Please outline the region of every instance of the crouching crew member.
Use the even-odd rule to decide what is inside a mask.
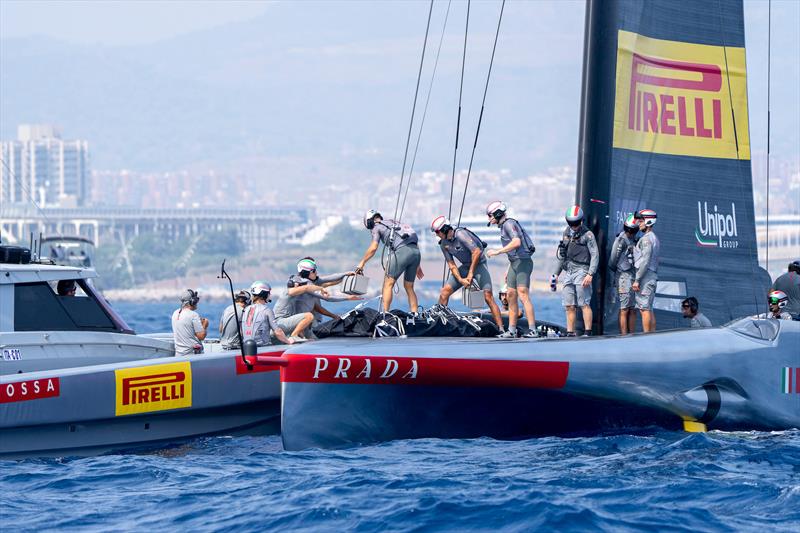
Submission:
[[[420,266],[421,258],[418,246],[418,236],[411,226],[389,219],[384,220],[381,214],[374,210],[368,210],[364,216],[363,222],[365,226],[371,233],[373,240],[356,268],[356,272],[361,273],[367,263],[375,254],[381,241],[388,249],[388,262],[382,290],[382,306],[385,313],[391,309],[394,285],[401,275],[404,279],[403,284],[407,295],[410,311],[416,314],[418,307],[418,301],[414,288],[415,278],[422,279],[424,275]]]
[[[454,228],[446,217],[442,215],[435,218],[431,224],[431,230],[440,240],[439,244],[450,272],[448,279],[441,290],[438,303],[447,306],[450,296],[460,287],[468,288],[475,282],[479,288],[483,291],[485,300],[500,331],[504,329],[499,308],[493,297],[491,277],[486,264],[486,258],[484,252],[484,243],[471,231],[465,228]],[[460,262],[461,266],[456,266],[454,258]]]
[[[615,286],[619,301],[619,321],[620,333],[624,335],[635,332],[636,323],[635,304],[635,297],[632,287],[635,277],[633,251],[637,243],[636,235],[639,231],[639,225],[635,215],[631,214],[625,219],[623,230],[617,236],[613,244],[609,261],[609,267],[615,274]]]
[[[681,302],[681,310],[684,318],[690,319],[690,328],[705,328],[712,327],[712,323],[703,313],[699,312],[699,304],[698,299],[692,296],[685,299]]]
[[[240,349],[240,336],[238,327],[242,321],[244,308],[251,304],[251,297],[249,292],[242,290],[235,297],[235,303],[226,307],[222,314],[219,325],[220,341],[221,347],[226,350]],[[238,313],[239,321],[235,320]]]
[[[785,292],[778,290],[773,290],[768,294],[769,313],[768,318],[784,320],[792,320],[793,318],[791,314],[785,310],[788,304],[789,298]]]
[[[202,341],[207,337],[208,320],[201,317],[196,311],[200,298],[198,292],[188,288],[181,297],[181,307],[173,312],[172,319],[173,338],[175,349],[175,356],[182,356],[203,353]]]
[[[536,330],[534,309],[530,296],[530,282],[533,266],[533,262],[531,257],[535,250],[532,240],[518,221],[507,216],[507,205],[499,200],[488,204],[486,211],[489,218],[488,226],[496,224],[501,232],[501,240],[502,248],[496,250],[492,249],[486,251],[487,257],[493,257],[503,253],[507,254],[509,265],[506,277],[508,306],[509,310],[509,324],[508,331],[503,334],[504,337],[517,337],[517,323],[519,312],[519,303],[521,299],[529,325],[529,332],[524,336],[529,337],[538,337]]]
[[[242,326],[244,342],[253,339],[259,347],[271,344],[271,334],[275,336],[282,344],[289,344],[293,343],[277,325],[273,311],[267,307],[271,290],[270,284],[262,281],[255,281],[251,287],[252,303],[244,309]]]
[[[567,329],[567,336],[575,336],[576,307],[581,307],[584,324],[584,335],[591,333],[593,316],[591,307],[592,281],[599,265],[599,252],[594,234],[583,225],[584,214],[580,206],[576,205],[569,208],[565,214],[565,218],[568,225],[559,244],[557,255],[559,261],[557,269],[551,280],[551,290],[555,290],[555,283],[562,270],[566,272],[562,288],[562,301],[566,311]]]
[[[636,270],[635,279],[632,288],[636,295],[636,306],[640,310],[644,333],[656,331],[656,321],[655,314],[652,309],[656,291],[658,278],[657,272],[659,263],[660,247],[660,242],[653,230],[657,218],[656,211],[645,209],[636,213],[636,217],[639,221],[639,226],[643,234],[634,250],[634,265]]]

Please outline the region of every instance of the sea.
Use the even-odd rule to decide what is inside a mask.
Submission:
[[[283,451],[279,436],[207,437],[144,452],[89,457],[0,461],[0,530],[5,531],[343,531],[704,531],[800,532],[800,431],[689,434],[650,428],[571,438],[548,437],[520,441],[423,439],[398,441],[341,450]],[[138,333],[169,331],[169,316],[175,305],[169,302],[119,303],[114,306]],[[552,295],[536,295],[537,318],[563,323],[560,303]],[[201,302],[199,312],[210,319],[213,332],[226,302]],[[350,302],[330,305],[338,313],[352,306]]]

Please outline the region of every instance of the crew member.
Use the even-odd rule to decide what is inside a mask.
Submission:
[[[637,243],[636,235],[639,231],[639,224],[634,214],[630,214],[624,221],[623,230],[617,236],[613,244],[609,261],[609,267],[615,274],[615,286],[619,301],[619,321],[620,333],[624,335],[634,332],[636,324],[635,301],[632,285],[635,279],[635,271],[633,257],[633,251]]]
[[[698,299],[692,296],[685,299],[681,302],[681,308],[683,317],[689,319],[691,328],[705,328],[712,327],[712,323],[703,313],[699,312],[699,304]]]
[[[788,265],[788,271],[777,278],[771,286],[771,291],[781,291],[786,294],[788,298],[788,302],[785,307],[784,311],[797,318],[800,318],[800,260],[796,260]]]
[[[251,297],[248,291],[242,290],[237,293],[235,297],[235,303],[226,307],[222,314],[219,325],[220,341],[221,347],[226,350],[240,349],[240,341],[239,326],[242,322],[242,317],[244,308],[251,304]],[[238,323],[236,316],[238,313]]]
[[[531,257],[535,250],[532,239],[517,220],[507,216],[507,205],[500,201],[494,201],[488,205],[486,211],[489,218],[488,226],[496,224],[501,232],[501,240],[502,248],[486,250],[487,257],[493,257],[503,253],[507,254],[509,265],[506,277],[506,281],[508,289],[507,296],[509,307],[509,329],[503,335],[509,337],[517,337],[517,322],[519,314],[519,303],[521,299],[529,325],[529,330],[524,337],[537,337],[534,309],[530,296],[530,283],[533,266]]]
[[[592,328],[593,313],[590,305],[591,299],[593,277],[597,271],[599,260],[599,252],[594,234],[583,225],[584,213],[580,206],[574,205],[567,210],[565,217],[568,226],[565,230],[558,248],[557,255],[559,261],[557,269],[551,278],[551,290],[555,290],[557,280],[562,271],[566,272],[562,290],[562,300],[566,311],[567,329],[567,336],[575,336],[576,307],[581,307],[584,326],[584,335],[588,336]]]
[[[381,241],[389,251],[382,292],[382,306],[385,313],[391,309],[394,285],[401,275],[404,279],[403,284],[407,295],[410,311],[415,314],[418,309],[418,301],[414,288],[415,277],[421,280],[424,275],[420,265],[421,258],[418,246],[418,237],[415,231],[408,225],[389,219],[384,220],[381,214],[374,210],[368,210],[364,216],[364,225],[372,233],[372,241],[356,268],[356,272],[361,273],[367,263],[375,254]]]
[[[77,285],[75,280],[60,280],[57,284],[57,294],[60,296],[75,296],[77,289]]]
[[[446,306],[450,297],[457,288],[462,287],[467,291],[474,283],[483,291],[485,300],[500,331],[504,329],[499,308],[493,298],[491,277],[487,268],[484,250],[485,244],[471,231],[465,228],[454,228],[451,223],[444,215],[435,218],[431,224],[431,230],[440,240],[439,244],[450,272],[448,279],[440,292],[438,304]],[[460,261],[460,266],[456,266],[454,259]]]
[[[773,290],[768,294],[769,313],[768,318],[787,320],[791,320],[793,319],[792,315],[785,310],[788,304],[788,298],[787,294],[779,290]]]
[[[272,310],[267,307],[272,286],[263,281],[255,281],[251,287],[252,303],[244,309],[242,326],[244,342],[253,339],[259,347],[271,344],[271,334],[275,336],[282,344],[293,344],[293,340],[286,337],[283,331],[278,327]]]
[[[181,307],[173,312],[172,319],[173,340],[175,348],[175,356],[182,356],[203,353],[202,341],[207,337],[208,320],[201,317],[196,311],[200,298],[198,292],[188,288],[181,297]]]
[[[635,279],[632,288],[636,295],[636,305],[641,314],[644,333],[653,332],[656,328],[656,321],[655,314],[652,309],[656,291],[658,278],[657,272],[659,263],[660,241],[652,230],[658,218],[656,212],[650,209],[645,209],[637,212],[636,216],[639,221],[639,227],[643,234],[634,250],[634,266],[636,270]]]
[[[301,313],[310,310],[314,315],[316,323],[320,322],[323,316],[338,320],[340,316],[324,308],[321,304],[321,300],[332,302],[363,300],[359,295],[333,296],[328,293],[324,296],[319,292],[308,292],[299,296],[295,303],[295,313]],[[298,262],[297,267],[299,280],[295,279],[296,285],[303,285],[302,281],[306,280],[310,283],[325,288],[340,283],[343,277],[354,272],[335,274],[323,277],[319,276],[316,263],[312,257],[305,257]]]

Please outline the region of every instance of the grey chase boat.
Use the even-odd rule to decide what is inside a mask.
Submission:
[[[279,367],[268,363],[270,357],[282,354],[283,346],[275,346],[245,362],[239,352],[221,351],[218,343],[205,343],[206,354],[175,358],[171,338],[135,334],[88,281],[96,275],[92,269],[27,263],[18,251],[0,249],[17,260],[0,265],[0,457],[87,455],[163,444],[168,441],[212,434],[246,432],[276,432],[279,426]],[[75,280],[79,289],[75,296],[59,296],[55,289],[60,280]]]
[[[694,430],[784,430],[800,426],[800,322],[763,318],[770,276],[758,266],[750,161],[742,0],[588,0],[587,7],[576,202],[582,206],[600,247],[601,266],[594,284],[594,338],[503,339],[403,338],[328,340],[287,349],[282,358],[282,437],[285,448],[336,447],[404,438],[486,436],[504,438],[577,433],[656,425]],[[613,276],[604,262],[626,215],[643,208],[655,209],[660,218],[655,230],[662,244],[655,309],[659,332],[618,337],[617,308],[613,296]],[[696,295],[715,328],[688,330],[680,312],[680,301]]]

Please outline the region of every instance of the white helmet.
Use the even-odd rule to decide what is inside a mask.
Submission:
[[[568,224],[579,223],[583,221],[584,217],[584,213],[582,209],[579,205],[574,205],[567,209],[565,214],[565,218]]]
[[[446,232],[453,227],[449,219],[443,215],[435,217],[432,222],[430,227],[432,232],[436,233],[440,231],[447,233]]]
[[[783,309],[787,305],[788,301],[788,297],[786,293],[782,291],[778,290],[774,290],[769,293],[768,298],[768,303],[771,305],[778,305],[779,309]]]
[[[364,226],[369,230],[373,230],[375,223],[374,218],[377,216],[381,216],[379,212],[373,209],[368,209],[364,215],[363,222]]]
[[[269,295],[271,291],[271,286],[267,282],[258,280],[260,281],[256,281],[251,285],[250,292],[253,298],[257,297],[261,298],[268,299]]]
[[[317,267],[315,262],[311,257],[307,257],[300,260],[297,264],[297,270],[301,277],[306,278],[308,277],[310,273],[316,271]]]
[[[638,219],[644,220],[645,226],[650,227],[654,226],[657,220],[657,215],[655,211],[651,209],[644,209],[639,211],[635,214]]]
[[[635,214],[629,214],[626,218],[624,222],[624,229],[634,229],[639,230],[639,220]]]
[[[496,200],[488,204],[486,208],[486,213],[492,220],[499,221],[506,214],[507,208],[506,204],[502,201]],[[486,225],[491,225],[491,219],[490,222]]]

